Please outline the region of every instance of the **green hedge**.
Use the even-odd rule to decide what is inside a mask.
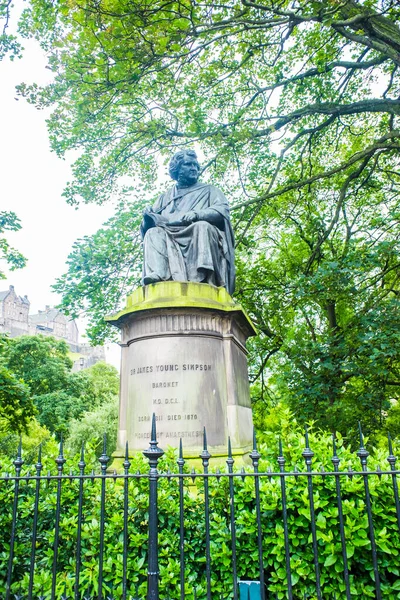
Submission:
[[[352,595],[364,599],[376,597],[363,482],[361,476],[341,477],[347,549]],[[345,593],[335,485],[332,477],[320,475],[313,479],[321,582],[324,600],[345,598]],[[400,598],[400,538],[395,509],[391,476],[369,477],[383,599],[394,600]],[[307,482],[304,476],[286,478],[293,592],[296,599],[316,598]],[[263,477],[260,485],[265,577],[268,598],[287,598],[280,478]],[[178,483],[176,479],[161,479],[159,486],[159,545],[161,598],[179,599],[179,506]],[[212,598],[232,598],[232,577],[228,479],[210,480],[210,512],[212,580]],[[195,587],[198,600],[205,598],[205,526],[202,482],[189,479],[185,499],[185,596],[193,599]],[[144,599],[146,595],[146,567],[148,512],[148,480],[144,478],[130,481],[128,583],[131,597]],[[235,481],[238,574],[241,579],[258,580],[258,561],[254,479],[237,477]],[[123,483],[118,479],[107,481],[106,506],[104,582],[117,598],[121,598],[123,526]],[[78,501],[78,482],[66,480],[63,486],[57,588],[60,597],[65,588],[71,597],[74,581]],[[100,482],[85,482],[81,582],[82,590],[97,591],[99,541]],[[39,527],[36,551],[35,594],[49,592],[51,585],[51,572],[53,563],[54,519],[56,500],[56,481],[41,486]],[[34,485],[21,482],[14,564],[13,592],[26,592],[28,586]],[[9,547],[14,482],[1,480],[0,489],[0,597],[4,597]],[[287,458],[286,469],[305,469],[302,454],[305,439],[297,432],[286,435],[284,452]],[[315,453],[312,469],[332,470],[330,440],[328,436],[310,435],[310,445]],[[260,448],[262,471],[277,470],[277,436],[271,436]],[[341,459],[341,469],[359,469],[359,459],[339,441],[338,454]],[[387,469],[386,452],[377,450],[375,457],[369,459],[369,467]],[[145,459],[138,456],[132,460],[132,472],[149,470]],[[160,470],[176,470],[176,460],[170,454],[160,462]]]

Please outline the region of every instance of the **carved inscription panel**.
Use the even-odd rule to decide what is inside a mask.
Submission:
[[[185,448],[201,448],[203,437],[203,427],[206,427],[208,442],[213,446],[224,446],[227,442],[227,421],[226,410],[227,402],[226,379],[222,341],[216,338],[185,336],[171,337],[167,336],[163,338],[143,339],[130,344],[128,351],[129,398],[127,411],[127,435],[130,448],[143,449],[150,439],[151,415],[155,412],[157,424],[157,437],[161,447],[173,446],[177,447],[181,437]]]

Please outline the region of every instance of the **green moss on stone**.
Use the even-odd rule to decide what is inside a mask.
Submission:
[[[240,312],[244,315],[255,335],[256,331],[250,319],[243,310],[241,306],[234,301],[225,288],[202,283],[166,281],[144,286],[136,289],[127,298],[126,308],[113,315],[108,316],[104,319],[109,323],[119,327],[128,315],[137,312],[165,308],[196,308],[216,310],[224,312]]]

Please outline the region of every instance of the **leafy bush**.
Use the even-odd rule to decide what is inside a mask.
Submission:
[[[26,432],[21,434],[21,440],[24,451],[24,459],[26,463],[31,464],[35,462],[38,454],[39,446],[41,446],[44,453],[48,455],[55,454],[57,450],[57,444],[52,434],[47,428],[43,426],[33,417],[28,423]],[[19,433],[11,432],[0,432],[0,464],[6,457],[14,459],[16,455],[20,439]]]
[[[66,447],[73,453],[78,453],[83,443],[91,446],[99,457],[103,447],[103,438],[104,432],[107,436],[107,454],[110,455],[114,452],[116,445],[118,422],[118,396],[113,396],[92,411],[83,413],[80,419],[72,419],[69,424],[69,430],[66,442]]]
[[[0,337],[0,410],[0,431],[18,431],[25,430],[33,414],[37,414],[37,419],[41,426],[45,427],[59,439],[68,435],[72,419],[79,420],[86,412],[95,410],[105,402],[109,402],[119,394],[119,374],[113,366],[100,362],[87,369],[77,372],[71,372],[73,364],[69,356],[69,348],[64,340],[58,340],[50,336],[39,335],[35,336],[24,335],[16,338]]]
[[[375,597],[375,593],[363,478],[359,475],[340,477],[352,595],[365,599]],[[320,474],[313,478],[316,525],[323,600],[345,598],[345,592],[336,493],[333,477]],[[382,596],[388,600],[397,600],[400,592],[400,537],[396,515],[391,476],[369,476]],[[293,591],[295,599],[316,598],[307,479],[304,475],[286,477],[286,487]],[[267,588],[266,598],[287,598],[287,591],[280,477],[262,476],[260,482],[264,574]],[[212,598],[232,598],[232,562],[230,520],[229,481],[222,476],[209,479],[210,491],[210,514],[212,589]],[[180,557],[179,550],[179,498],[177,478],[162,477],[159,481],[158,509],[159,527],[160,597],[180,599],[179,582]],[[185,597],[193,598],[195,588],[198,600],[206,597],[205,566],[205,528],[203,482],[201,478],[192,479],[188,471],[185,489]],[[133,598],[146,598],[148,514],[148,480],[146,476],[129,479],[129,508],[128,589]],[[239,476],[234,478],[238,569],[240,579],[259,580],[258,561],[256,507],[253,477]],[[122,576],[124,499],[122,478],[109,478],[106,483],[105,524],[104,585],[120,599]],[[59,598],[64,590],[72,596],[75,576],[79,481],[66,478],[62,485],[60,540],[57,565],[57,593]],[[82,543],[82,563],[80,571],[81,591],[97,592],[99,565],[101,480],[84,481]],[[57,479],[41,484],[38,537],[36,547],[35,593],[48,593],[51,587]],[[28,586],[35,482],[21,482],[12,589],[26,591]],[[0,514],[0,596],[4,594],[8,558],[14,483],[3,479],[0,489],[0,502],[4,509]],[[304,469],[304,438],[297,430],[287,431],[284,439],[285,469]],[[329,436],[310,433],[310,445],[314,452],[313,470],[331,470],[332,447]],[[259,448],[261,455],[260,472],[277,471],[277,433],[266,434]],[[337,443],[341,469],[359,469],[359,460],[339,439]],[[368,460],[370,469],[385,468],[387,452],[378,449]],[[176,472],[176,458],[171,451],[160,462],[160,473]],[[140,454],[132,459],[131,473],[148,473],[148,463]]]

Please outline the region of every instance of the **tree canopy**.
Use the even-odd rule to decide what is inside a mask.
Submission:
[[[46,50],[55,79],[47,88],[22,83],[18,92],[40,107],[52,107],[49,128],[52,147],[60,156],[78,150],[72,178],[65,191],[67,202],[103,202],[119,193],[122,202],[116,216],[96,234],[75,243],[66,274],[57,282],[66,308],[76,315],[84,300],[92,318],[91,337],[105,336],[101,315],[111,310],[139,277],[140,249],[136,233],[142,205],[155,195],[154,178],[161,160],[177,147],[194,145],[204,157],[203,178],[221,186],[231,199],[237,246],[238,278],[237,295],[256,322],[260,335],[252,345],[251,366],[255,397],[262,403],[274,403],[283,397],[302,418],[314,417],[324,426],[348,431],[360,415],[367,418],[370,431],[381,425],[400,390],[398,341],[399,249],[400,36],[398,3],[391,0],[266,1],[232,0],[225,3],[179,1],[112,0],[75,2],[35,0],[24,12],[19,25],[21,36],[35,36]]]
[[[74,419],[80,419],[85,412],[96,409],[103,404],[115,399],[118,394],[119,382],[117,370],[110,365],[99,363],[87,369],[76,372],[72,371],[73,363],[69,356],[69,348],[65,341],[48,336],[23,336],[11,339],[2,337],[0,349],[0,400],[4,409],[4,418],[9,421],[9,429],[16,431],[27,426],[31,417],[36,414],[39,424],[58,436],[62,434],[68,435],[70,422]],[[4,400],[3,395],[7,400],[9,407],[8,411]]]
[[[35,409],[29,394],[29,388],[0,362],[0,431],[20,431],[25,430],[31,418],[35,413]]]
[[[39,335],[35,336],[25,335],[8,340],[8,346],[6,354],[6,366],[11,370],[29,386],[32,395],[37,396],[49,393],[66,385],[68,374],[73,364],[69,356],[69,347],[65,341],[56,339],[50,336]]]
[[[204,150],[212,177],[231,179],[233,171],[240,176],[237,193],[240,205],[255,207],[284,193],[316,184],[334,186],[340,197],[352,192],[358,179],[372,170],[380,173],[389,192],[399,179],[392,169],[400,136],[395,121],[400,109],[398,95],[400,34],[397,3],[390,1],[290,1],[257,3],[245,0],[217,4],[213,2],[124,0],[79,3],[61,0],[50,5],[44,0],[37,0],[24,11],[20,24],[21,35],[35,35],[49,54],[49,66],[55,74],[54,83],[42,89],[34,85],[20,85],[20,92],[39,106],[53,106],[49,127],[52,146],[61,155],[72,148],[81,151],[74,167],[74,179],[64,191],[69,202],[107,200],[122,175],[130,175],[133,168],[141,168],[141,176],[153,177],[157,150],[169,152],[173,146],[196,143]]]

